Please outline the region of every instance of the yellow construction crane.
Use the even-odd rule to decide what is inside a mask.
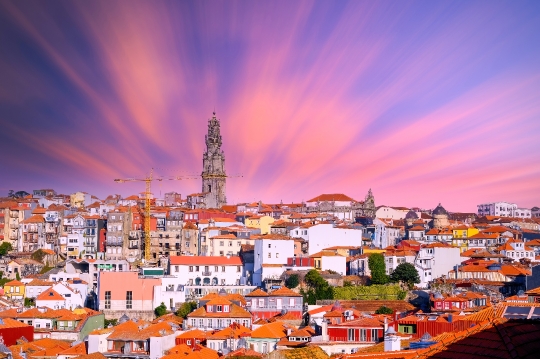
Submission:
[[[150,261],[151,253],[150,223],[151,191],[151,182],[154,181],[175,180],[190,179],[195,179],[199,177],[173,176],[175,177],[158,177],[154,178],[153,173],[153,167],[150,172],[150,175],[145,178],[141,179],[134,178],[122,179],[115,179],[114,181],[119,183],[130,182],[146,182],[145,197],[144,220],[144,235],[145,250],[144,257],[146,262]]]

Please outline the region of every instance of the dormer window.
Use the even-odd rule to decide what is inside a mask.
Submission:
[[[229,305],[224,305],[223,308],[223,312],[229,312]]]
[[[222,306],[221,305],[217,305],[216,308],[216,312],[222,312]]]
[[[207,311],[209,312],[213,312],[213,306],[211,305],[207,305]]]

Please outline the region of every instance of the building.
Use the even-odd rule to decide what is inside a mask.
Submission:
[[[206,150],[203,155],[202,190],[204,197],[204,201],[202,205],[206,208],[219,208],[226,203],[226,187],[225,158],[224,153],[221,149],[222,141],[222,137],[220,133],[220,121],[217,119],[215,111],[212,117],[208,122],[208,134],[205,136]]]
[[[274,234],[276,235],[268,235],[252,236],[255,240],[254,254],[253,285],[260,286],[266,285],[275,281],[281,283],[280,277],[284,270],[284,267],[287,263],[287,258],[294,257],[294,240],[290,237]]]
[[[169,274],[180,279],[180,284],[189,285],[236,285],[245,284],[245,278],[241,258],[237,256],[171,256],[169,262]]]
[[[428,245],[422,246],[415,260],[414,264],[418,272],[420,279],[419,286],[423,288],[427,287],[428,283],[435,279],[445,275],[457,265],[461,263],[462,259],[460,255],[460,249],[446,244],[436,242]]]
[[[257,289],[246,295],[246,306],[250,311],[255,319],[268,319],[285,312],[290,316],[298,319],[302,319],[303,307],[303,296],[285,287],[282,287],[268,293],[260,289]]]
[[[100,311],[103,311],[107,318],[119,318],[124,314],[130,316],[137,317],[143,319],[153,319],[154,315],[153,290],[154,286],[161,286],[161,279],[141,276],[136,272],[100,272],[98,284],[98,307]]]
[[[505,202],[496,202],[492,203],[486,203],[478,205],[478,216],[496,216],[507,217],[528,218],[532,218],[532,213],[530,209],[518,208],[517,204],[513,203]]]
[[[225,296],[219,295],[208,301],[187,316],[187,320],[185,322],[189,327],[207,331],[208,330],[221,330],[230,326],[231,324],[236,323],[240,324],[244,327],[251,328],[252,320],[252,315],[246,310],[232,301],[225,298]]]

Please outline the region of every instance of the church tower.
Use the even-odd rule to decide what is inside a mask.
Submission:
[[[205,195],[205,208],[219,208],[226,203],[226,176],[224,164],[225,158],[223,151],[221,150],[222,140],[220,133],[220,123],[214,111],[213,116],[208,122],[208,132],[205,138],[206,146],[206,150],[203,155],[202,190]]]

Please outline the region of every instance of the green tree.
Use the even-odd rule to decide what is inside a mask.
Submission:
[[[374,253],[369,256],[368,261],[368,266],[371,272],[371,284],[384,284],[388,283],[388,277],[386,274],[386,270],[384,256],[379,253]]]
[[[411,289],[415,283],[420,283],[419,275],[417,269],[410,263],[401,263],[395,268],[390,277],[391,282],[403,282],[407,284]]]
[[[178,310],[177,309],[176,315],[185,319],[187,318],[187,315],[194,311],[197,307],[197,303],[192,301],[193,302],[186,302],[182,304]]]
[[[165,315],[167,311],[167,308],[163,302],[158,306],[154,310],[156,317],[159,317]]]
[[[296,288],[299,284],[300,283],[299,276],[296,274],[292,274],[286,279],[285,284],[287,288],[292,289]]]
[[[109,325],[113,326],[116,326],[118,323],[118,319],[104,319],[104,326],[106,329]]]
[[[28,298],[28,297],[24,299],[24,306],[27,307],[33,307],[35,306],[35,302],[34,298]]]
[[[376,310],[375,313],[376,314],[393,314],[393,310],[392,309],[385,306],[382,306]]]
[[[16,271],[16,280],[19,281],[21,280],[21,278],[18,271],[17,273]]]
[[[305,275],[304,280],[308,288],[300,291],[304,298],[304,302],[306,302],[313,305],[316,304],[316,300],[333,299],[334,297],[333,289],[328,283],[320,274],[316,269],[311,270]]]
[[[3,256],[7,254],[7,253],[13,249],[11,243],[7,242],[3,242],[0,246],[0,255]]]

